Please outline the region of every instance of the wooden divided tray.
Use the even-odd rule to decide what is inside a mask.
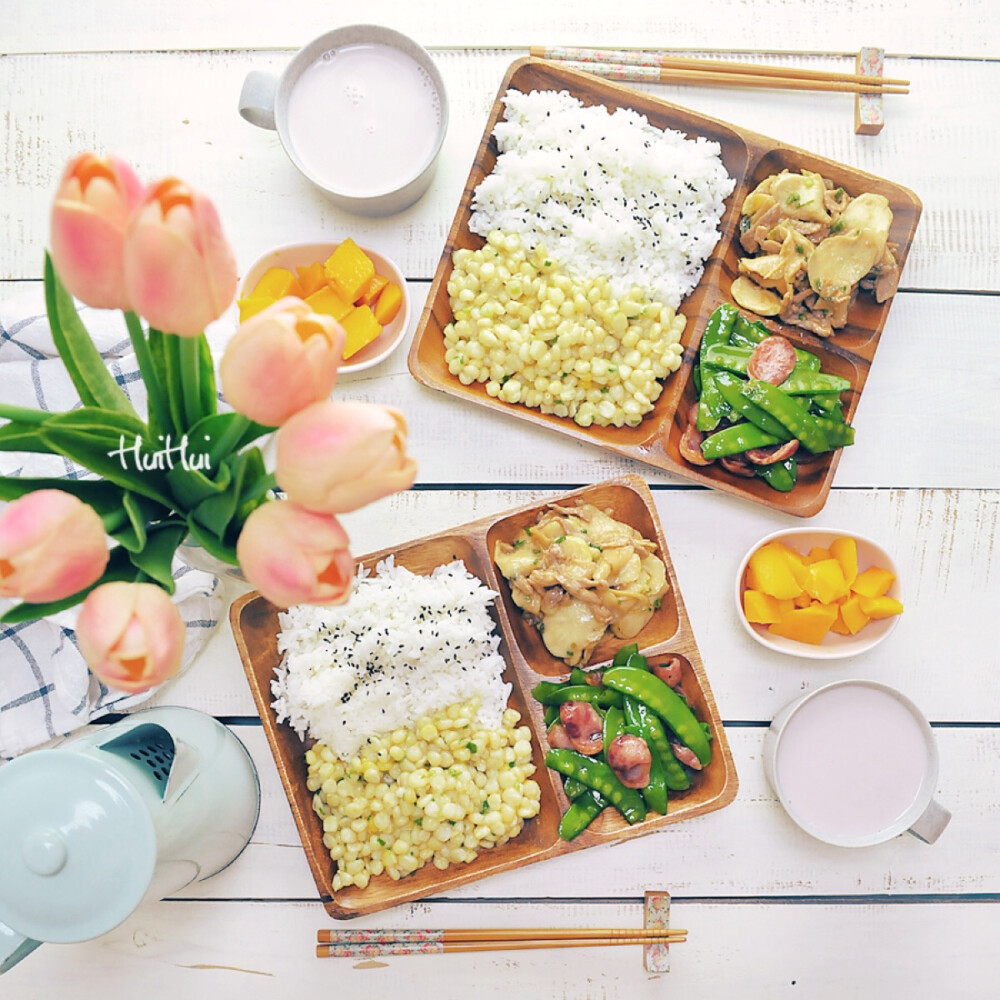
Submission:
[[[837,450],[800,466],[798,485],[788,494],[777,493],[761,481],[738,478],[716,465],[699,468],[686,463],[677,450],[690,406],[697,398],[692,378],[698,345],[707,319],[718,304],[731,300],[729,292],[742,253],[736,237],[743,200],[762,179],[783,169],[809,169],[828,178],[854,196],[868,190],[886,196],[894,215],[889,240],[898,247],[897,260],[903,267],[922,210],[916,194],[899,185],[752,132],[662,101],[641,91],[539,59],[527,58],[514,61],[503,79],[464,190],[407,359],[411,373],[422,384],[513,417],[526,420],[695,481],[796,516],[813,516],[824,506],[841,452]],[[447,288],[455,249],[482,247],[484,240],[467,229],[474,189],[494,168],[499,150],[491,133],[503,114],[502,96],[511,88],[524,92],[563,89],[587,105],[603,104],[610,110],[630,108],[646,116],[652,125],[719,142],[725,167],[736,183],[720,223],[721,236],[694,291],[681,304],[679,311],[688,319],[681,342],[685,349],[681,368],[667,379],[660,398],[638,427],[580,427],[571,420],[489,397],[483,384],[464,385],[449,373],[444,357],[443,330],[452,319]],[[823,371],[850,379],[852,389],[843,395],[845,419],[852,420],[893,300],[878,305],[869,293],[861,292],[850,310],[848,325],[826,340],[794,327],[765,319],[766,326],[820,357]]]
[[[373,878],[366,888],[332,889],[335,867],[322,841],[322,822],[313,810],[304,757],[307,746],[290,726],[277,721],[271,706],[271,680],[278,662],[279,609],[254,591],[233,603],[229,616],[242,661],[323,904],[332,917],[349,918],[446,891],[487,876],[599,844],[610,844],[660,831],[672,824],[719,809],[734,800],[738,783],[734,763],[685,608],[653,500],[643,480],[628,475],[362,557],[359,561],[370,568],[391,554],[399,564],[421,575],[456,559],[499,595],[491,610],[501,637],[500,652],[506,664],[504,679],[512,685],[510,704],[531,729],[536,779],[541,789],[541,809],[514,840],[481,852],[475,861],[439,870],[429,864],[405,879]],[[490,555],[497,540],[510,540],[549,503],[577,500],[594,503],[656,542],[671,587],[649,623],[634,640],[649,657],[677,654],[683,669],[682,690],[698,717],[709,724],[714,737],[712,760],[684,793],[672,793],[667,816],[655,814],[630,827],[612,808],[604,811],[587,831],[569,843],[559,838],[556,826],[568,805],[559,776],[546,769],[543,709],[533,698],[530,690],[541,680],[568,676],[569,668],[546,651],[535,629],[524,621]],[[605,666],[625,640],[610,638],[600,643],[587,666]]]

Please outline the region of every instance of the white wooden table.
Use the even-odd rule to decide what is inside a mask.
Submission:
[[[862,658],[820,664],[767,653],[742,634],[730,602],[731,580],[741,553],[761,535],[797,521],[422,389],[406,370],[405,347],[389,363],[340,384],[339,396],[393,403],[406,412],[420,472],[415,489],[346,518],[358,554],[625,472],[643,475],[653,490],[679,581],[735,756],[741,791],[728,808],[621,846],[583,851],[358,921],[361,926],[636,925],[647,887],[673,892],[675,922],[691,931],[664,978],[644,974],[638,948],[400,958],[370,969],[313,958],[314,931],[329,922],[319,901],[226,623],[190,671],[157,696],[159,703],[190,705],[224,719],[246,743],[260,771],[264,805],[252,845],[229,870],[178,898],[146,906],[99,941],[43,948],[1,979],[3,998],[130,996],[249,998],[304,995],[444,997],[776,997],[996,997],[1000,900],[1000,657],[993,630],[1000,601],[1000,363],[1000,185],[997,180],[1000,9],[993,0],[970,0],[962,6],[833,0],[676,5],[638,0],[610,4],[371,0],[356,18],[343,5],[266,4],[260,1],[0,0],[0,295],[11,297],[40,280],[50,200],[64,160],[83,149],[119,152],[148,177],[175,172],[213,196],[242,267],[274,244],[351,234],[399,261],[422,305],[490,106],[507,65],[534,44],[643,45],[848,70],[860,45],[885,47],[888,74],[912,79],[911,96],[887,100],[887,125],[879,137],[855,137],[850,96],[660,86],[654,92],[674,102],[900,182],[921,196],[925,212],[856,418],[857,444],[843,456],[829,503],[813,522],[873,535],[897,556],[906,590],[906,612],[891,639]],[[331,208],[290,168],[275,137],[246,125],[235,110],[245,72],[283,66],[293,50],[322,31],[355,19],[391,25],[432,49],[450,91],[452,124],[431,192],[401,216],[379,221],[348,217]],[[847,675],[874,678],[901,688],[934,723],[942,757],[938,796],[955,818],[935,847],[906,836],[863,851],[826,847],[798,831],[777,804],[762,775],[761,738],[776,709],[800,692]]]

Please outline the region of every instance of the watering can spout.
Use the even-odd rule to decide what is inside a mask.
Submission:
[[[28,938],[18,934],[0,921],[0,974],[3,974],[36,949],[42,942]]]

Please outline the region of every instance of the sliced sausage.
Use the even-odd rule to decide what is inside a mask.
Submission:
[[[747,478],[752,478],[756,476],[753,466],[746,460],[745,453],[739,453],[720,458],[720,463],[725,470],[731,474]]]
[[[757,465],[766,465],[784,461],[793,455],[798,451],[800,442],[794,438],[789,441],[769,446],[750,449],[744,453],[748,461]]]
[[[546,733],[546,738],[549,745],[552,749],[574,749],[573,744],[565,728],[561,722],[555,722],[549,728]]]
[[[680,763],[695,770],[702,770],[702,765],[697,756],[692,750],[680,743],[672,743],[671,746],[675,756]]]
[[[642,788],[648,786],[652,757],[647,744],[640,736],[624,733],[615,737],[608,746],[606,757],[609,765],[624,786],[631,788]]]
[[[760,342],[754,349],[748,364],[748,374],[753,379],[769,382],[774,385],[778,385],[786,380],[796,365],[796,357],[794,347],[787,339],[779,335],[772,335]]]
[[[682,457],[691,464],[702,466],[710,465],[715,460],[704,457],[701,446],[704,437],[694,424],[689,423],[682,435],[679,442],[679,450]]]
[[[682,677],[682,665],[680,659],[673,657],[666,662],[652,665],[651,672],[670,687],[674,687],[680,684]]]
[[[566,701],[560,707],[560,720],[574,749],[587,756],[597,755],[603,748],[603,720],[595,708],[588,702],[574,701]]]
[[[586,683],[589,685],[598,687],[602,686],[603,671],[599,670],[592,670],[587,672],[586,679]]]

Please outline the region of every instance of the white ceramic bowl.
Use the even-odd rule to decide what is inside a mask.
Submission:
[[[801,527],[777,531],[757,541],[742,558],[735,578],[734,593],[737,616],[745,631],[760,644],[774,651],[804,658],[819,659],[832,659],[849,657],[868,651],[885,639],[897,625],[900,615],[871,621],[854,636],[828,632],[819,645],[803,642],[772,634],[766,625],[748,623],[743,610],[744,579],[750,558],[759,548],[770,542],[780,541],[804,555],[813,547],[827,548],[837,537],[849,536],[856,539],[859,573],[874,564],[893,573],[896,578],[887,594],[903,603],[902,590],[896,565],[885,549],[871,539],[846,529]]]
[[[393,320],[383,328],[381,334],[341,365],[338,372],[345,374],[369,369],[385,360],[400,344],[408,331],[411,312],[411,299],[405,278],[395,263],[389,258],[368,247],[359,245],[375,264],[376,271],[398,285],[402,291],[402,305]],[[281,267],[294,272],[296,267],[305,267],[317,261],[325,261],[341,241],[287,244],[268,251],[250,266],[241,280],[237,297],[241,299],[247,296],[270,267]]]

